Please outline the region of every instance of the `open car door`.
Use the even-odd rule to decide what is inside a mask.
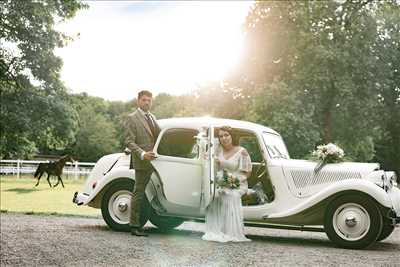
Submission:
[[[214,145],[214,131],[213,127],[206,127],[199,129],[190,129],[178,128],[168,129],[160,134],[161,138],[156,145],[157,158],[151,161],[156,173],[156,177],[153,181],[157,190],[162,190],[157,194],[159,203],[165,208],[167,214],[188,215],[196,217],[204,215],[205,210],[214,197],[215,185],[214,180],[215,174]]]
[[[203,129],[197,137],[197,142],[198,142],[200,158],[202,162],[203,169],[202,190],[201,209],[205,210],[210,203],[215,197],[215,190],[216,186],[215,179],[216,172],[215,159],[215,155],[216,141],[214,137],[214,127],[211,126],[207,129]]]
[[[151,161],[155,171],[152,177],[152,182],[157,192],[157,196],[159,203],[166,211],[169,214],[199,216],[201,209],[201,191],[203,180],[203,164],[198,154],[196,140],[194,137],[198,135],[198,129],[180,128],[172,128],[160,133],[161,138],[156,145],[157,158]]]

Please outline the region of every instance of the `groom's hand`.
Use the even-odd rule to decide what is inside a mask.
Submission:
[[[144,159],[150,161],[156,158],[156,156],[154,152],[150,151],[146,152],[145,153],[143,156]]]

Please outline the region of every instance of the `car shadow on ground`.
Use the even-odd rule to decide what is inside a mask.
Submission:
[[[246,235],[248,238],[254,241],[266,242],[280,244],[298,246],[305,247],[303,246],[314,247],[327,247],[331,248],[336,246],[335,245],[327,239],[325,240],[312,238],[292,237],[275,236],[261,235]]]
[[[251,234],[246,236],[254,242],[263,242],[270,243],[278,245],[287,245],[299,247],[320,247],[342,249],[336,245],[328,239],[322,239],[310,237],[305,238],[305,237],[292,236],[292,237],[279,236],[263,235],[257,235]],[[200,239],[203,234],[203,232],[195,230],[176,229],[168,230],[163,230],[156,227],[150,226],[145,226],[144,228],[145,232],[149,234],[149,236],[153,235],[158,236],[176,236]],[[398,252],[400,249],[400,244],[382,241],[376,243],[367,249],[363,249],[363,251],[383,251],[387,252],[394,251]],[[106,225],[82,225],[78,228],[83,231],[88,230],[93,230],[106,231],[112,233],[125,233],[123,232],[117,232],[112,230]],[[127,231],[125,234],[129,234]]]
[[[386,251],[384,252],[391,251],[395,251],[398,253],[400,250],[400,244],[392,243],[390,243],[384,240],[385,241],[378,242],[374,244],[374,245],[369,248],[368,249],[368,250],[375,251]]]
[[[285,237],[281,236],[259,235],[245,235],[250,239],[255,242],[266,242],[275,244],[296,246],[307,247],[324,247],[329,248],[344,249],[339,247],[328,239],[321,239],[309,237],[308,238],[298,237]],[[168,235],[185,236],[193,238],[198,238],[200,239],[204,232],[191,230],[175,229],[166,231],[153,227],[146,227],[145,230],[148,234]],[[374,244],[370,247],[362,250],[367,251],[383,251],[387,252],[392,251],[400,251],[400,244],[391,243],[383,241]]]
[[[267,242],[272,243],[289,245],[291,244],[295,246],[302,246],[302,247],[306,246],[315,247],[317,246],[334,247],[334,244],[327,240],[316,239],[312,238],[290,237],[282,237],[263,235],[246,235],[250,240],[257,242]],[[151,234],[165,235],[188,236],[193,237],[201,239],[203,232],[199,231],[190,230],[176,229],[166,231],[151,227],[146,227],[145,229],[146,233]]]
[[[247,237],[255,241],[257,240],[261,241],[277,243],[278,244],[282,244],[298,246],[319,247],[326,247],[331,248],[342,249],[344,248],[339,247],[328,239],[324,240],[311,238],[293,237],[264,236],[256,235],[247,235]],[[384,241],[378,242],[367,248],[362,251],[386,251],[384,252],[393,251],[399,251],[400,247],[400,244],[386,243]]]

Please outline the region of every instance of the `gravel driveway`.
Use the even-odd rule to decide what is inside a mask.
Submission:
[[[400,228],[397,228],[393,234],[383,242],[378,243],[367,250],[348,250],[336,248],[327,238],[324,233],[315,233],[246,227],[246,234],[254,241],[247,243],[236,243],[220,244],[201,240],[203,224],[199,223],[187,222],[174,231],[167,233],[160,232],[150,224],[146,226],[149,237],[135,237],[125,233],[111,231],[101,219],[14,214],[1,213],[1,266],[13,265],[102,266],[268,266],[328,266],[349,265],[358,266],[400,266]]]

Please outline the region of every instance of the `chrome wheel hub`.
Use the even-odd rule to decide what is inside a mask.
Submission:
[[[127,210],[128,204],[124,202],[120,201],[122,202],[118,203],[118,208],[120,212],[123,212]]]
[[[333,222],[333,226],[336,233],[343,239],[349,241],[355,241],[360,239],[364,237],[368,232],[370,228],[371,221],[370,217],[368,213],[364,207],[358,204],[354,203],[346,203],[337,208],[332,218]]]
[[[130,213],[130,203],[132,194],[130,191],[126,190],[121,190],[116,192],[110,197],[108,205],[109,214],[115,222],[121,224],[125,224],[129,223]]]
[[[349,216],[351,217],[346,218],[345,221],[345,222],[348,227],[352,227],[356,226],[357,222],[355,217]]]

